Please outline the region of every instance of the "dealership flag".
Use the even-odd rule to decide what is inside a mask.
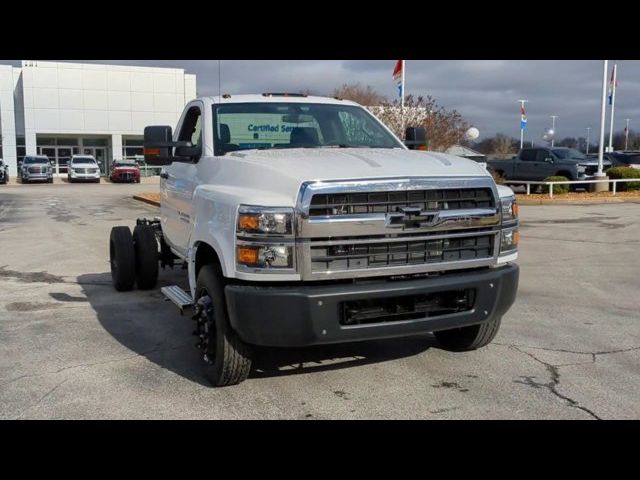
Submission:
[[[526,128],[527,124],[526,112],[525,111],[524,105],[521,105],[521,128],[522,130]]]
[[[616,65],[614,65],[612,70],[610,82],[609,87],[609,94],[608,98],[609,102],[609,106],[613,104],[613,97],[614,91],[618,86],[617,74],[616,69]]]
[[[404,104],[404,60],[398,60],[393,71],[393,77],[395,81],[398,88],[398,94],[400,98],[402,107]]]

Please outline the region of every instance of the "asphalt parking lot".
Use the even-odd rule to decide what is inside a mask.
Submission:
[[[57,418],[372,419],[391,418],[418,419],[640,419],[640,204],[634,203],[600,205],[522,206],[521,211],[520,287],[516,304],[510,310],[494,343],[473,353],[451,353],[440,349],[431,335],[395,340],[302,349],[259,350],[252,376],[241,385],[213,390],[201,374],[191,321],[162,299],[159,291],[116,293],[111,286],[108,259],[108,235],[112,225],[134,225],[136,216],[156,216],[157,209],[131,199],[133,193],[150,190],[150,185],[61,185],[0,186],[0,418]],[[182,270],[160,272],[160,285],[186,284]]]

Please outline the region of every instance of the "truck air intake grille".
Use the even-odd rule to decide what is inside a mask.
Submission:
[[[349,301],[342,303],[342,317],[339,324],[346,327],[358,325],[413,320],[450,314],[467,311],[473,308],[475,297],[475,289],[464,289],[425,294],[389,298]]]
[[[311,217],[316,216],[396,212],[400,207],[418,207],[422,210],[446,210],[476,208],[490,208],[495,206],[491,188],[458,188],[456,189],[415,190],[363,193],[345,193],[317,194],[312,197],[309,214]]]
[[[311,263],[313,272],[339,271],[419,264],[423,264],[492,258],[495,234],[482,234],[477,236],[400,242],[377,242],[362,244],[344,244],[328,246],[311,246]]]

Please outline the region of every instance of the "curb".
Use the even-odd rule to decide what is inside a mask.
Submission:
[[[518,196],[517,201],[519,205],[576,205],[587,204],[591,205],[596,204],[621,203],[640,203],[640,197],[596,198],[572,199],[533,199],[519,198]]]
[[[158,207],[160,207],[160,202],[146,197],[147,196],[139,195],[133,195],[133,199],[152,205]]]

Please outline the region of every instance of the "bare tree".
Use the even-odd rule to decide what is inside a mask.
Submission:
[[[352,84],[344,84],[340,87],[335,89],[333,92],[333,96],[339,98],[353,101],[364,106],[374,106],[383,104],[386,100],[385,97],[375,90],[369,85],[364,86],[359,83],[354,83]]]
[[[464,140],[464,134],[470,126],[456,110],[448,110],[441,106],[430,96],[425,97],[409,95],[405,98],[404,112],[400,107],[399,102],[385,103],[379,106],[369,108],[373,113],[401,138],[405,136],[405,128],[411,126],[423,126],[426,130],[429,150],[443,151],[455,144],[461,144]]]
[[[491,153],[498,155],[504,155],[513,154],[517,152],[517,142],[515,139],[501,133],[497,133],[491,141]]]

